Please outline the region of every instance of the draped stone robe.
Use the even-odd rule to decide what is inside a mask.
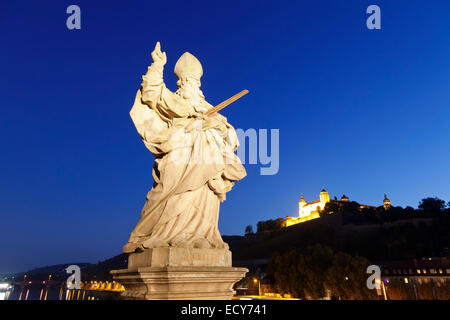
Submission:
[[[138,92],[130,114],[137,130],[146,146],[155,157],[153,172],[154,184],[147,197],[138,223],[124,248],[124,252],[132,252],[138,249],[142,249],[169,246],[193,248],[229,248],[222,239],[218,229],[218,221],[220,202],[225,200],[226,194],[233,186],[234,182],[245,177],[246,172],[235,152],[239,144],[234,128],[227,122],[226,118],[218,114],[214,115],[216,120],[212,126],[202,128],[202,122],[192,117],[196,106],[166,88],[162,76],[163,67],[153,62],[143,80],[141,88]],[[208,109],[213,107],[203,99],[200,107]]]

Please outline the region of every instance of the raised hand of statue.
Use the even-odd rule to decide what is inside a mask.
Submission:
[[[151,54],[154,63],[161,64],[159,65],[163,66],[166,64],[167,60],[166,54],[165,52],[161,52],[161,49],[160,42],[158,41],[155,46],[155,48]]]

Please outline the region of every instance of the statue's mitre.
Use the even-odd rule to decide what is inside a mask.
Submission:
[[[178,79],[184,79],[187,77],[192,77],[198,80],[202,77],[203,73],[202,65],[196,57],[189,52],[185,52],[178,60],[175,66],[174,72]]]

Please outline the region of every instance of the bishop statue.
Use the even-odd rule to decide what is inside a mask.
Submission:
[[[203,71],[201,63],[190,52],[185,52],[176,63],[174,71],[178,79],[176,92],[171,92],[166,86],[163,79],[163,70],[167,59],[158,42],[151,55],[153,60],[147,72],[142,78],[142,84],[138,91],[130,114],[136,128],[146,147],[155,157],[152,175],[154,180],[153,186],[149,192],[139,220],[124,248],[124,252],[129,253],[144,251],[151,248],[170,247],[212,249],[228,249],[228,245],[222,239],[218,229],[220,203],[226,199],[226,193],[231,190],[235,182],[240,180],[246,176],[246,171],[235,152],[239,145],[235,130],[225,117],[216,112],[213,106],[207,102],[200,88]]]

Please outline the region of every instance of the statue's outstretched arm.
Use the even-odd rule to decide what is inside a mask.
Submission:
[[[160,44],[158,41],[152,54],[153,61],[146,74],[142,77],[143,81],[141,85],[142,103],[148,105],[151,109],[155,110],[162,119],[167,122],[171,122],[172,118],[181,117],[186,117],[190,115],[190,107],[180,99],[181,98],[166,88],[163,79],[163,70],[167,60],[165,52],[161,52]]]
[[[142,102],[148,105],[153,108],[155,108],[161,96],[163,88],[164,88],[163,73],[164,66],[167,62],[166,53],[161,51],[160,43],[158,41],[154,50],[151,54],[153,62],[148,69],[147,73],[142,77],[143,81],[141,86],[142,90]]]

